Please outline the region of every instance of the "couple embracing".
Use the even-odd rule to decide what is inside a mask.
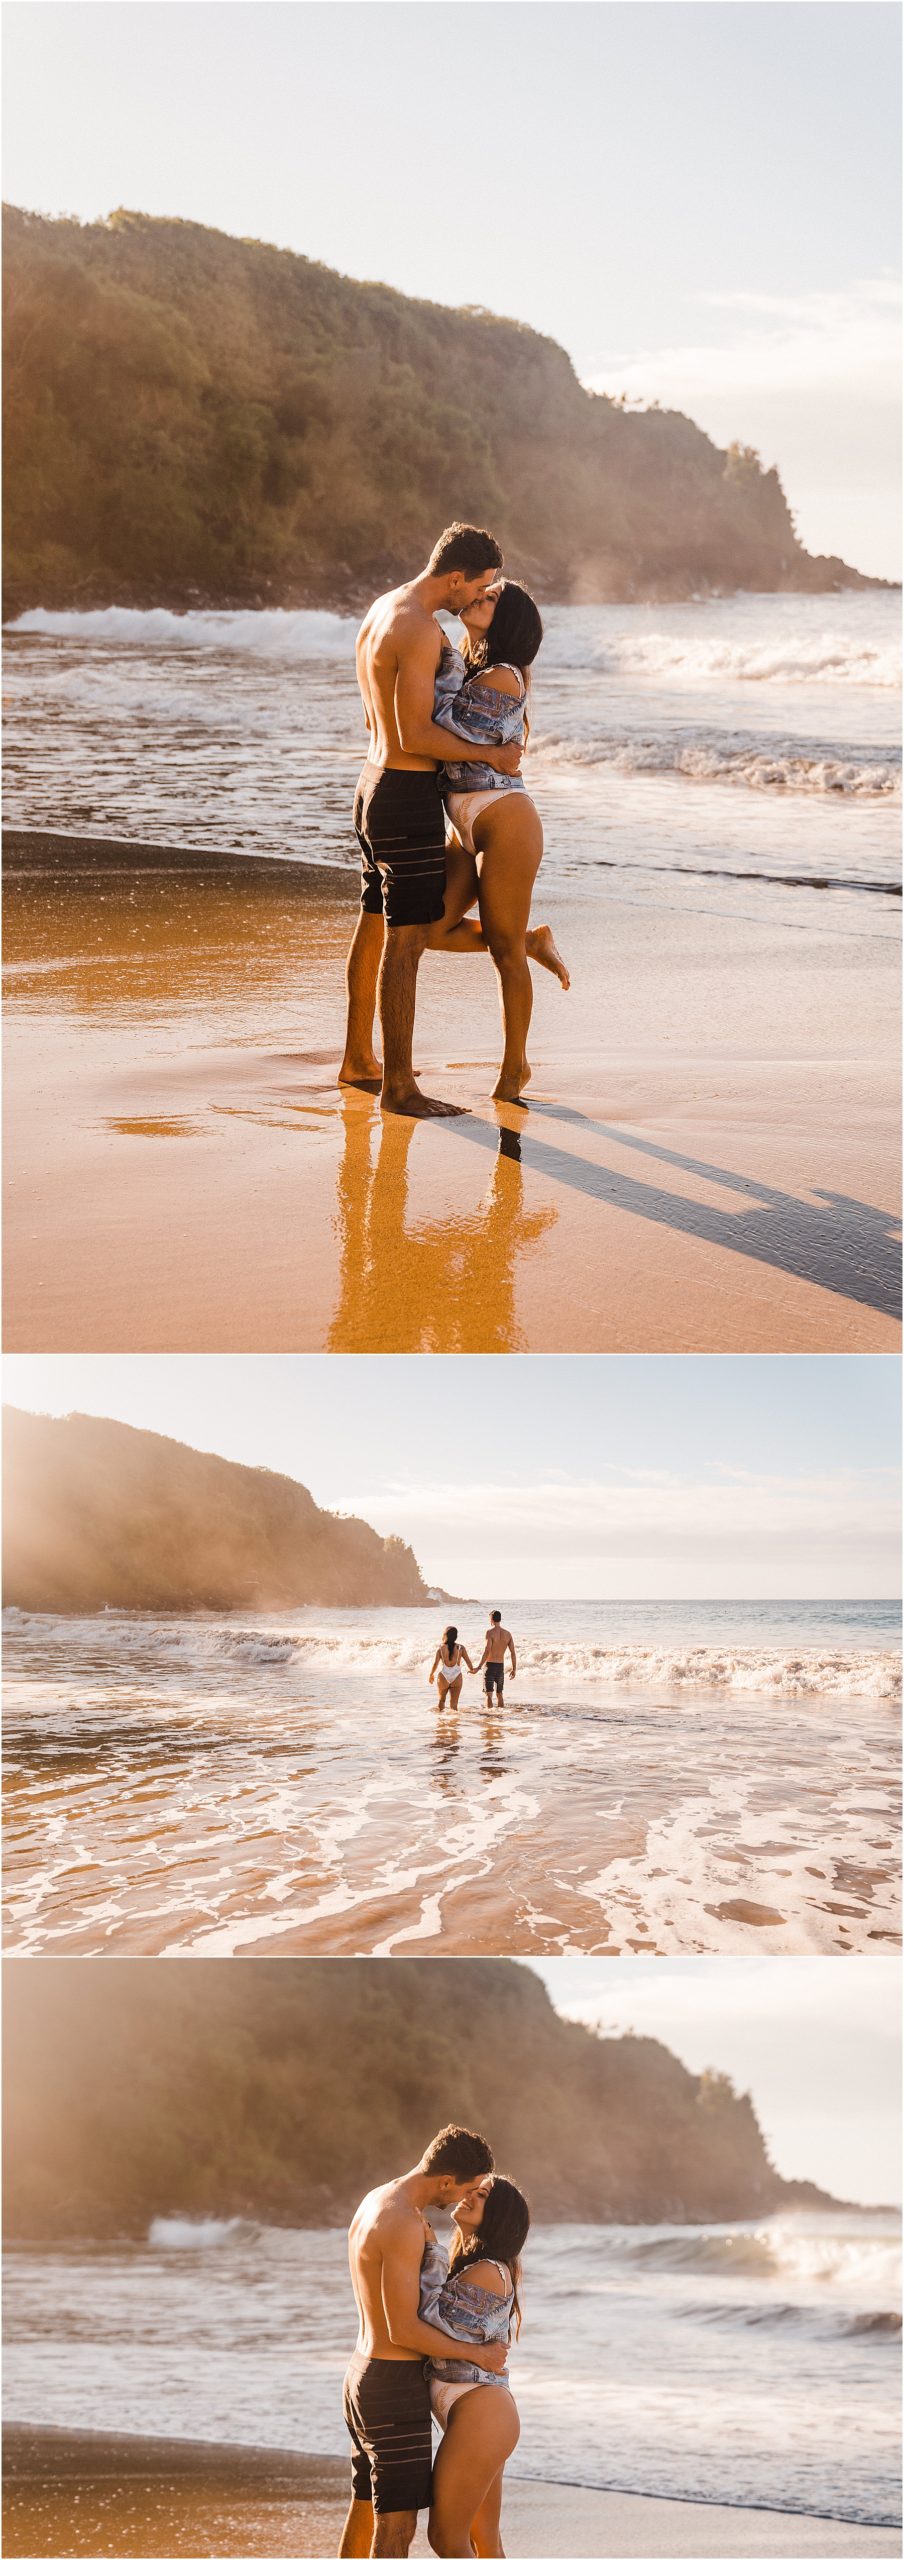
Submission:
[[[354,822],[362,859],[362,901],[347,967],[348,1023],[340,1082],[379,1091],[384,1109],[417,1117],[455,1114],[457,1106],[423,1095],[415,1082],[412,1048],[418,964],[425,948],[461,954],[490,953],[498,974],[505,1050],[494,1098],[518,1103],[530,1076],[526,1045],[532,1007],[531,960],[549,969],[567,987],[568,975],[548,927],[530,928],[531,896],[543,849],[542,823],[519,770],[526,738],[529,671],[541,645],[544,630],[536,604],[523,586],[502,576],[503,554],[493,534],[457,523],[442,533],[422,574],[374,602],[357,636],[356,663],[369,747],[356,795]],[[464,650],[453,647],[436,616],[456,615],[465,628]],[[382,1070],[372,1042],[378,1007],[383,1047]]]
[[[492,2560],[503,2552],[500,2527],[504,2468],[521,2430],[506,2371],[509,2338],[520,2326],[520,2258],[531,2220],[526,2200],[512,2181],[496,2172],[490,2147],[481,2135],[450,2125],[436,2135],[414,2170],[368,2192],[353,2218],[349,2238],[350,2273],[359,2316],[358,2341],[344,2384],[344,2414],[352,2445],[352,2496],[340,2549],[343,2560],[364,2560],[364,2555],[407,2555],[421,2510],[428,2507],[430,2548],[436,2553]],[[451,2211],[456,2230],[450,2253],[436,2238],[430,2215]],[[432,2456],[431,2418],[443,2432],[435,2463]]]

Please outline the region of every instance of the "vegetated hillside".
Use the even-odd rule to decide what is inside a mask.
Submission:
[[[837,559],[812,559],[798,543],[777,472],[740,444],[723,451],[679,412],[634,412],[582,388],[563,349],[527,327],[479,309],[456,310],[348,279],[301,256],[185,222],[120,211],[93,225],[9,209],[6,216],[7,609],[122,604],[353,604],[421,566],[440,528],[455,516],[490,524],[504,542],[508,561],[551,600],[666,598],[708,591],[814,589],[873,584]]]
[[[429,1596],[412,1551],[399,1538],[383,1538],[365,1522],[321,1510],[306,1487],[269,1470],[238,1465],[150,1432],[83,1415],[49,1418],[8,1408],[4,1417],[4,1601],[26,1610],[89,1613],[107,1606],[170,1611],[339,1605],[403,1605],[423,1603]]]
[[[11,1968],[5,2006],[7,2125],[6,2215],[9,2235],[32,2239],[142,2232],[155,2213],[245,2215],[287,2224],[330,2224],[344,2218],[367,2185],[412,2166],[431,2134],[451,2119],[485,2132],[500,2164],[523,2182],[538,2218],[572,2220],[730,2220],[828,2200],[814,2187],[784,2183],[771,2166],[751,2103],[718,2074],[692,2075],[657,2041],[631,2037],[605,2040],[557,2016],[538,1977],[514,1961],[375,1963],[284,1959],[191,1966],[120,1961],[101,1968],[47,1960]]]

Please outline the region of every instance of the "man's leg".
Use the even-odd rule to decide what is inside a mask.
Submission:
[[[378,988],[378,997],[384,1060],[381,1102],[385,1110],[415,1117],[440,1116],[461,1116],[460,1107],[422,1095],[414,1080],[412,1052],[418,964],[427,941],[429,927],[400,925],[387,928]]]
[[[360,2500],[353,2496],[348,2512],[339,2549],[339,2560],[369,2560],[373,2544],[374,2518],[372,2504],[368,2501]]]
[[[375,2517],[374,2534],[371,2550],[373,2555],[380,2555],[382,2560],[405,2560],[415,2535],[418,2519],[416,2509],[379,2514]]]
[[[373,1047],[373,1029],[378,979],[383,951],[384,927],[382,914],[374,914],[361,909],[349,953],[346,970],[346,984],[348,1003],[345,1051],[338,1079],[340,1083],[351,1084],[379,1092],[381,1072]]]

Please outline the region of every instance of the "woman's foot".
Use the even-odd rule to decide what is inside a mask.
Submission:
[[[496,1086],[493,1090],[493,1099],[515,1103],[520,1102],[524,1090],[531,1079],[532,1071],[526,1060],[522,1067],[512,1073],[501,1071]]]
[[[528,931],[526,938],[526,949],[528,957],[547,969],[556,976],[565,991],[570,987],[570,976],[566,965],[557,947],[550,926],[544,925]]]

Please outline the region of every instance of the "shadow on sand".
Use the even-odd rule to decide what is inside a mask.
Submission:
[[[771,1267],[895,1319],[901,1314],[900,1220],[893,1215],[842,1194],[818,1190],[810,1197],[797,1196],[705,1161],[627,1134],[625,1130],[563,1106],[534,1102],[530,1117],[558,1120],[664,1166],[670,1166],[745,1197],[751,1206],[733,1212],[691,1198],[550,1144],[526,1128],[514,1138],[522,1165],[585,1197]],[[499,1147],[499,1129],[474,1117],[437,1125],[445,1133],[493,1152]]]

